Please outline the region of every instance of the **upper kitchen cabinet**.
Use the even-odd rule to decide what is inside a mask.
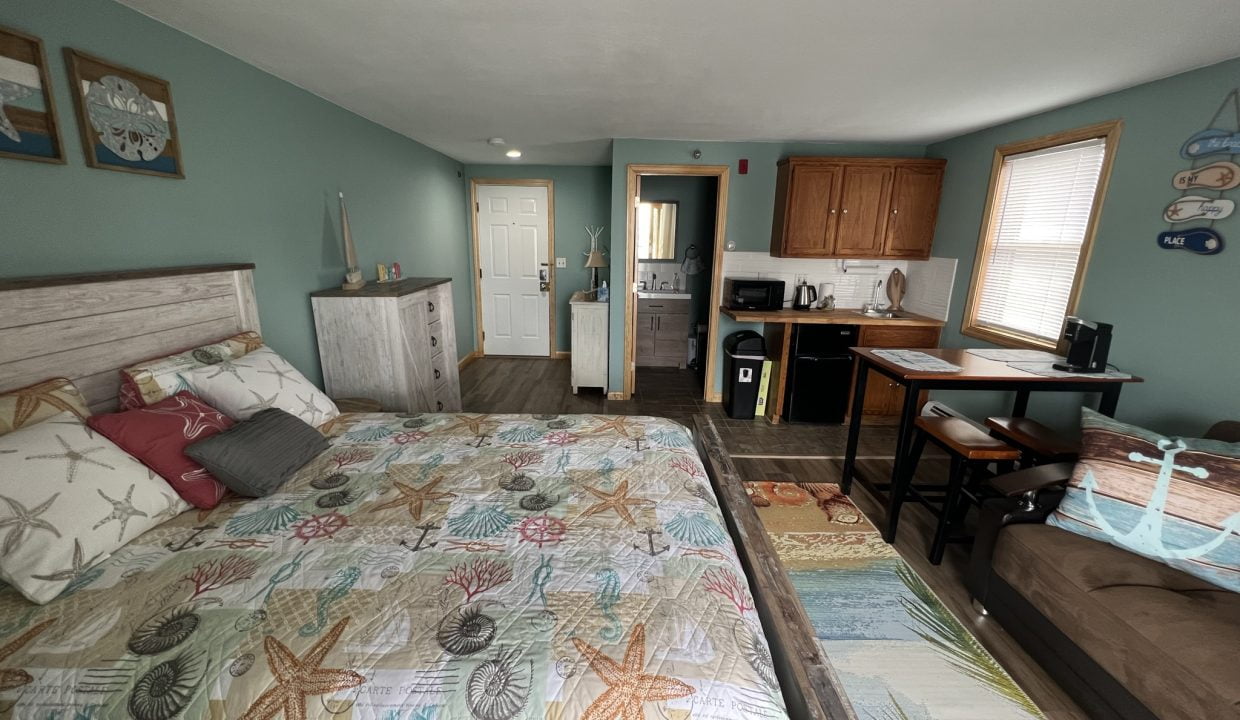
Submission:
[[[771,254],[780,257],[897,258],[929,258],[945,160],[910,158],[794,157],[779,162]]]

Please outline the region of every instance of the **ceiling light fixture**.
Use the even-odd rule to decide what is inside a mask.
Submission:
[[[514,148],[507,151],[506,156],[510,158],[516,159],[522,157],[522,152],[519,150]]]
[[[500,137],[492,137],[487,140],[488,144],[496,147],[503,146],[505,143],[504,139]]]

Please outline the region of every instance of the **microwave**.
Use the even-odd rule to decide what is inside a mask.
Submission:
[[[730,278],[725,278],[723,300],[729,309],[740,310],[780,310],[784,304],[785,282],[781,280]]]

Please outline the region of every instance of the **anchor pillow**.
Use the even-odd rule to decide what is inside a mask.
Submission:
[[[1240,591],[1240,444],[1200,439],[1167,438],[1147,430],[1120,423],[1085,408],[1083,415],[1082,453],[1062,502],[1047,523],[1151,558],[1229,590]]]

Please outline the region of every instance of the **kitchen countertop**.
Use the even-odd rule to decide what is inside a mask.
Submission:
[[[944,321],[902,311],[903,317],[887,318],[865,316],[855,309],[815,310],[806,311],[787,309],[768,311],[737,310],[720,307],[723,314],[739,322],[794,324],[829,324],[874,325],[917,327],[941,327],[945,325]]]

